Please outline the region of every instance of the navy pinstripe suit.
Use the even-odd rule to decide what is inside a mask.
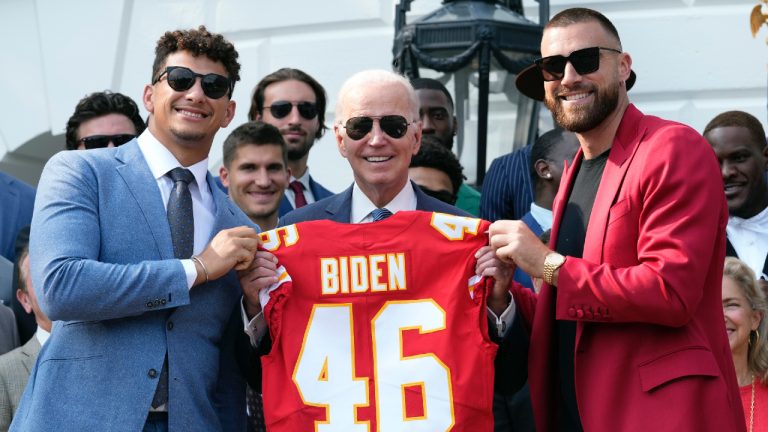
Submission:
[[[491,221],[503,219],[520,219],[529,211],[533,196],[533,187],[530,175],[530,164],[531,144],[506,155],[497,158],[493,160],[484,180],[481,197],[480,212],[481,218]]]

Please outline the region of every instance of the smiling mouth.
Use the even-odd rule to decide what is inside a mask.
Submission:
[[[372,156],[370,157],[365,157],[364,159],[369,162],[376,163],[385,162],[393,158],[390,156]]]
[[[176,112],[186,117],[194,118],[199,119],[204,119],[208,117],[208,115],[203,113],[192,112],[184,109],[178,108],[177,107]]]
[[[578,92],[580,93],[576,93],[565,95],[560,96],[561,99],[567,101],[575,101],[583,99],[587,97],[592,93],[590,92]]]

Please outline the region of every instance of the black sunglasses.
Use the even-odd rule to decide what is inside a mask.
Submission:
[[[211,99],[218,99],[228,94],[231,96],[233,88],[233,82],[227,77],[217,74],[212,73],[206,74],[199,74],[185,67],[175,66],[169,66],[153,81],[153,85],[161,80],[164,74],[169,85],[173,90],[181,92],[190,89],[194,84],[197,78],[201,77],[201,84],[204,94]]]
[[[116,135],[95,135],[82,138],[78,141],[83,143],[85,149],[89,149],[104,148],[108,146],[111,141],[115,147],[125,144],[135,138],[135,135],[127,134],[118,134]]]
[[[590,47],[571,52],[568,56],[557,55],[545,57],[535,60],[535,63],[542,72],[544,81],[553,81],[563,79],[566,65],[569,61],[579,75],[583,75],[595,72],[599,69],[600,61],[600,50],[605,50],[617,53],[622,53],[622,51],[616,49],[603,47]]]
[[[363,138],[372,130],[373,126],[374,120],[378,120],[381,129],[389,136],[396,139],[404,136],[410,123],[402,116],[398,115],[388,115],[386,116],[372,117],[366,116],[354,117],[347,120],[344,126],[349,137],[354,140],[358,140]]]
[[[293,106],[296,106],[301,117],[307,120],[313,120],[318,114],[317,107],[315,103],[308,102],[304,101],[305,102],[294,103],[287,101],[276,101],[270,106],[264,107],[265,109],[269,109],[272,116],[278,119],[284,118],[290,114]]]

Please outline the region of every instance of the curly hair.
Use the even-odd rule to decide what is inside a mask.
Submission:
[[[747,360],[749,370],[765,382],[768,377],[768,304],[765,294],[756,280],[755,273],[742,261],[733,257],[725,257],[723,277],[728,277],[739,286],[751,310],[762,313],[762,318],[756,332],[751,332]]]
[[[233,44],[229,42],[220,34],[210,32],[202,25],[195,29],[167,31],[158,41],[156,46],[151,81],[154,82],[161,72],[169,55],[178,51],[187,51],[196,57],[204,55],[212,61],[222,63],[229,75],[232,91],[235,82],[240,80],[240,64],[237,60],[239,55]]]
[[[452,151],[444,147],[440,142],[438,138],[432,135],[423,135],[420,148],[416,155],[412,157],[409,167],[421,167],[432,168],[444,172],[450,179],[453,189],[453,194],[456,195],[464,179],[463,172],[463,168],[457,158]]]
[[[299,81],[308,85],[313,91],[315,95],[315,102],[318,114],[318,120],[320,127],[315,135],[316,139],[320,139],[328,128],[325,124],[325,116],[327,101],[326,91],[318,81],[300,69],[290,68],[285,67],[278,70],[267,75],[259,81],[254,90],[248,115],[249,121],[254,121],[258,115],[263,115],[266,88],[275,83],[291,80]]]
[[[120,93],[115,93],[108,91],[103,92],[96,92],[86,96],[78,102],[73,113],[68,120],[66,125],[65,138],[66,142],[65,146],[67,150],[76,150],[78,146],[78,141],[81,137],[78,136],[78,130],[82,123],[92,119],[110,114],[121,114],[127,117],[133,124],[136,130],[136,135],[140,135],[146,127],[144,120],[140,116],[138,105],[131,98]]]

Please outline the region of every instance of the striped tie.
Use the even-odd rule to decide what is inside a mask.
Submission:
[[[387,209],[385,208],[376,208],[378,209],[374,209],[371,213],[374,222],[375,221],[380,221],[385,219],[393,215],[394,214]]]

